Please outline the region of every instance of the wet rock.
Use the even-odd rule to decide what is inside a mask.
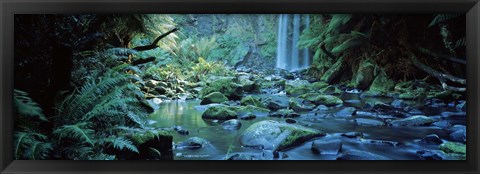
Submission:
[[[251,114],[247,114],[240,117],[241,120],[252,120],[256,118],[256,116],[255,115],[250,113]]]
[[[345,108],[344,108],[334,114],[335,117],[350,117],[354,115],[355,115],[357,110],[353,107],[347,107]]]
[[[251,105],[247,105],[249,106],[232,106],[226,107],[229,109],[233,111],[235,111],[238,116],[242,116],[252,114],[256,116],[257,117],[262,117],[267,116],[267,114],[271,111],[268,109],[262,108]]]
[[[433,98],[428,100],[427,101],[425,104],[426,107],[430,107],[435,108],[445,107],[447,106],[443,100],[437,98]]]
[[[177,145],[177,148],[195,149],[199,149],[203,147],[205,147],[211,145],[210,142],[205,139],[198,137],[191,137]]]
[[[270,117],[287,118],[293,118],[298,117],[301,115],[299,114],[294,112],[293,110],[289,109],[281,109],[275,112],[272,112],[267,115]]]
[[[221,124],[222,128],[228,130],[236,130],[240,129],[242,125],[240,121],[236,119],[231,119],[226,121]]]
[[[397,99],[393,101],[392,100],[391,106],[395,108],[404,108],[408,106],[408,103],[403,100]]]
[[[418,116],[414,116],[398,120],[391,121],[390,124],[394,126],[426,126],[431,125],[434,121],[433,119],[426,116],[420,115],[416,115]]]
[[[462,125],[456,125],[452,126],[449,130],[453,132],[460,130],[466,130],[466,126]]]
[[[202,115],[202,118],[207,119],[216,119],[221,120],[236,119],[237,117],[237,113],[229,109],[226,108],[228,107],[220,106],[211,106],[213,107],[209,107]]]
[[[440,145],[440,150],[444,151],[446,153],[466,154],[466,145],[462,143],[452,142],[447,142]]]
[[[317,105],[336,106],[336,105],[343,104],[343,101],[339,98],[335,96],[329,95],[325,95],[317,93],[307,93],[309,94],[304,94],[299,97],[302,98],[316,104]]]
[[[385,124],[384,122],[377,120],[371,119],[361,118],[357,118],[355,119],[356,124],[360,125],[373,126],[384,126]]]
[[[340,135],[348,138],[363,138],[363,133],[359,132],[349,132],[345,133],[343,133]]]
[[[273,155],[271,158],[265,157],[266,156],[262,153],[254,153],[242,152],[240,153],[236,153],[232,154],[225,159],[228,160],[271,160],[273,159]]]
[[[316,107],[312,110],[315,112],[322,111],[327,111],[328,109],[328,107],[324,105],[320,105]]]
[[[316,140],[312,142],[312,144],[311,149],[313,153],[318,154],[337,154],[342,151],[341,150],[342,146],[342,142],[341,141],[337,139],[332,139],[334,140],[325,140],[327,141],[320,140]]]
[[[342,89],[341,91],[337,86],[334,86],[330,85],[325,87],[321,89],[320,88],[320,93],[324,94],[333,95],[338,95],[342,93]]]
[[[226,96],[219,92],[213,92],[205,96],[202,100],[200,104],[203,105],[205,105],[213,103],[221,103],[229,100],[228,99]]]
[[[461,142],[465,143],[466,141],[466,129],[461,129],[457,130],[451,133],[449,136],[453,141],[457,142]]]
[[[389,79],[388,75],[382,70],[379,71],[381,72],[377,75],[368,89],[368,90],[361,94],[361,97],[372,97],[383,96],[387,94],[388,92],[392,91],[395,85],[395,83],[393,80]]]
[[[429,134],[431,135],[428,135],[422,139],[421,140],[420,142],[427,144],[441,144],[443,143],[443,139],[442,141],[438,136],[439,135],[433,134]]]
[[[293,119],[289,118],[288,118],[284,121],[287,123],[293,124],[297,123],[297,121]]]
[[[261,98],[262,103],[267,106],[268,109],[275,110],[288,108],[289,104],[289,98],[285,96],[275,95],[269,95]]]
[[[445,120],[441,120],[441,121],[434,122],[432,125],[436,126],[443,129],[447,129],[447,128],[451,127],[451,123],[449,121]]]
[[[374,110],[378,112],[391,112],[389,111],[393,110],[393,107],[389,105],[382,102],[376,102],[373,107]]]
[[[243,146],[250,147],[256,147],[261,146],[265,149],[270,150],[281,150],[293,147],[299,145],[304,142],[312,138],[316,137],[325,136],[325,133],[317,130],[308,128],[295,124],[291,124],[270,120],[265,120],[253,124],[244,131],[241,137],[241,142]]]
[[[285,90],[288,95],[298,96],[309,92],[312,90],[310,82],[309,82],[305,80],[296,79],[294,80],[287,80],[285,83]]]
[[[259,99],[254,97],[250,95],[245,97],[241,100],[240,104],[245,106],[250,105],[263,108],[267,108],[266,107],[263,103],[259,101]]]
[[[376,145],[380,145],[385,146],[383,145],[392,146],[394,147],[400,145],[401,143],[393,141],[385,140],[376,140],[366,139],[362,139],[361,142],[366,143],[368,143]]]
[[[352,149],[342,153],[337,159],[338,160],[391,160],[391,159],[380,155],[369,152],[357,150]]]
[[[316,106],[313,104],[309,101],[303,99],[297,98],[291,98],[289,102],[289,104],[290,108],[297,112],[301,112],[313,110],[312,109]]]
[[[255,92],[259,90],[259,86],[256,85],[255,82],[247,78],[244,78],[243,76],[239,78],[238,77],[239,83],[243,88],[243,91],[248,92]]]

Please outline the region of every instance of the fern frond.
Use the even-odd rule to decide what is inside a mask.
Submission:
[[[429,28],[439,23],[455,18],[460,16],[460,14],[436,14],[434,18],[428,26],[428,28]]]
[[[129,140],[124,138],[125,137],[115,137],[113,136],[106,139],[107,142],[111,143],[115,149],[123,150],[126,149],[133,152],[139,153],[139,152],[136,146],[132,144],[134,143],[133,142]]]
[[[14,103],[16,112],[21,115],[24,116],[34,117],[39,119],[43,121],[47,121],[46,117],[42,114],[43,111],[39,105],[39,104],[35,102],[30,98],[26,92],[20,90],[14,89]]]
[[[94,130],[92,129],[84,128],[90,123],[86,122],[81,122],[74,125],[65,125],[53,131],[53,133],[57,135],[60,139],[68,138],[79,141],[80,142],[85,142],[93,146],[94,144],[93,139],[92,141],[93,137]]]

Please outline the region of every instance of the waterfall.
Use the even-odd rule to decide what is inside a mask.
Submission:
[[[292,14],[294,15],[286,14],[279,15],[279,20],[277,38],[277,48],[276,67],[279,68],[291,71],[307,68],[310,64],[310,58],[308,49],[303,49],[301,52],[298,47],[298,42],[301,32],[302,28],[302,24],[301,19],[303,15],[304,18],[303,29],[309,27],[309,15]],[[293,16],[293,20],[290,20],[291,16]]]

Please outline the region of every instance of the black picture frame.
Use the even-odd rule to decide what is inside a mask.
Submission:
[[[94,0],[0,0],[0,7],[0,56],[0,80],[1,84],[0,93],[0,170],[2,174],[21,173],[179,173],[254,173],[463,173],[479,173],[479,148],[480,123],[478,117],[480,109],[479,77],[480,73],[479,51],[480,47],[480,4],[478,0]],[[468,105],[467,114],[467,161],[461,161],[55,161],[51,160],[33,161],[13,160],[13,68],[14,14],[39,14],[41,13],[71,14],[76,13],[243,13],[409,13],[465,13],[467,17],[467,79],[468,83],[467,92],[467,101]]]

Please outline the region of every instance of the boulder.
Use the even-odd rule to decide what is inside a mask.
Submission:
[[[433,119],[426,116],[420,115],[416,115],[418,116],[414,116],[398,120],[391,121],[390,124],[394,126],[427,126],[433,123],[434,121]]]
[[[312,138],[317,137],[325,136],[325,133],[317,130],[304,127],[299,125],[293,124],[284,123],[277,121],[269,120],[265,120],[253,124],[245,130],[241,137],[241,141],[242,145],[249,147],[263,147],[263,149],[271,150],[275,151],[290,148],[299,145],[308,140]]]
[[[362,93],[362,97],[368,97],[383,96],[387,95],[388,92],[392,91],[395,85],[395,82],[389,78],[385,72],[386,71],[381,70],[377,76],[375,78],[370,86],[366,92]]]
[[[346,117],[350,117],[354,115],[355,115],[357,110],[353,107],[348,107],[344,108],[334,114],[335,117],[341,117],[345,118]]]
[[[269,109],[273,110],[284,109],[288,107],[289,105],[289,98],[283,95],[268,95],[266,96],[262,96],[261,99],[262,103]]]
[[[213,103],[221,103],[229,100],[228,99],[226,96],[219,92],[213,92],[209,94],[205,96],[204,96],[200,104],[203,105],[205,105]]]
[[[221,124],[222,128],[226,130],[236,130],[240,129],[242,125],[240,121],[236,119],[231,119],[226,121]]]
[[[301,98],[316,104],[317,105],[335,106],[341,104],[343,104],[343,101],[339,98],[335,96],[330,95],[326,95],[315,93],[307,93],[309,94],[304,94],[299,97]]]
[[[289,118],[288,117],[285,121],[286,123],[293,124],[297,123],[297,121],[293,119]]]
[[[249,105],[252,105],[257,107],[266,108],[266,107],[263,103],[259,101],[259,99],[250,95],[249,95],[245,97],[241,100],[240,104],[245,106]]]
[[[202,115],[202,118],[207,119],[215,119],[222,120],[235,119],[237,118],[237,114],[236,112],[231,110],[227,107],[223,106],[211,106],[213,107],[209,107]]]
[[[256,118],[257,117],[253,114],[251,113],[249,114],[248,114],[241,116],[240,117],[241,120],[252,120]]]
[[[356,118],[355,121],[355,123],[359,125],[372,126],[383,126],[386,124],[383,122],[378,120],[372,119],[360,118]]]
[[[318,154],[337,154],[342,151],[341,150],[342,146],[342,142],[341,141],[337,139],[332,139],[334,140],[325,140],[327,141],[317,140],[313,141],[312,144],[311,149],[313,153]]]
[[[291,98],[289,102],[289,107],[295,111],[298,112],[310,111],[311,110],[316,106],[309,101],[303,99],[297,98]]]
[[[359,132],[348,132],[346,133],[342,133],[341,136],[349,138],[363,138],[363,133]]]
[[[441,144],[443,143],[443,139],[442,141],[438,136],[439,135],[433,134],[429,134],[431,135],[428,135],[422,139],[421,140],[420,142],[427,144]]]
[[[219,77],[211,76],[214,77],[216,78],[210,78],[208,79],[206,87],[202,88],[203,89],[199,92],[202,97],[207,95],[213,92],[219,92],[226,96],[228,99],[233,100],[240,100],[243,93],[243,87],[240,85],[234,82],[234,78],[228,77]]]
[[[449,136],[451,139],[452,140],[456,142],[460,142],[465,143],[466,141],[466,130],[464,129],[459,129],[461,130],[457,130],[451,133]]]
[[[309,82],[305,80],[296,79],[294,80],[287,80],[285,83],[285,90],[288,95],[291,95],[296,96],[304,94],[310,92],[312,89],[310,82]]]
[[[353,77],[352,82],[352,86],[359,89],[364,90],[368,88],[370,86],[374,79],[375,70],[375,66],[370,59],[365,59],[360,63],[357,71]]]
[[[440,150],[444,151],[446,153],[465,154],[466,154],[466,145],[462,143],[452,142],[446,142],[440,145]]]

